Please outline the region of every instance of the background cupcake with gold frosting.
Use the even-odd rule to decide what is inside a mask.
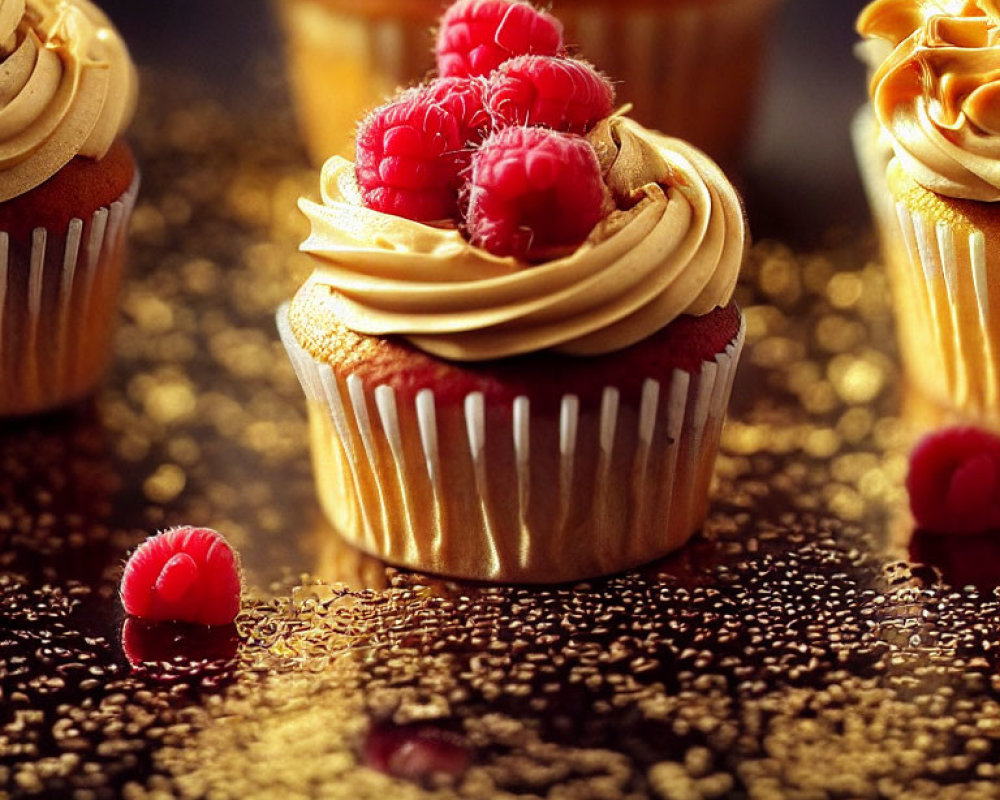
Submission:
[[[332,157],[321,172],[321,202],[300,201],[313,231],[301,248],[314,257],[316,270],[279,316],[279,330],[307,396],[317,488],[323,508],[338,532],[350,542],[391,562],[443,574],[490,580],[560,581],[613,572],[653,559],[684,544],[705,519],[714,457],[743,338],[742,315],[731,300],[748,239],[740,198],[719,168],[698,149],[614,114],[611,85],[587,64],[557,55],[520,55],[501,63],[487,80],[475,72],[497,54],[460,44],[439,53],[439,64],[468,76],[439,78],[376,110],[359,128],[356,162]],[[554,47],[546,17],[524,5],[517,33],[523,44]]]
[[[926,395],[966,416],[997,426],[1000,420],[1000,284],[995,278],[1000,266],[1000,5],[994,0],[877,0],[866,7],[857,21],[860,34],[888,43],[888,54],[870,79],[871,100],[881,135],[892,147],[892,156],[873,195],[896,300],[900,343],[908,377]]]
[[[737,162],[747,141],[773,23],[781,0],[629,0],[626,4],[604,0],[556,0],[549,9],[565,26],[565,40],[602,70],[621,81],[620,101],[634,104],[632,116],[644,124],[690,141],[727,165]],[[286,36],[290,81],[307,147],[314,162],[321,165],[332,154],[351,155],[355,123],[364,113],[391,97],[399,88],[425,78],[433,68],[436,24],[447,3],[442,0],[278,0],[277,7]],[[468,2],[473,14],[480,0]]]
[[[120,139],[134,112],[138,82],[126,47],[106,16],[88,0],[0,0],[0,309],[0,415],[22,414],[53,408],[83,396],[95,386],[105,367],[124,261],[127,224],[138,186],[138,173],[131,151]]]

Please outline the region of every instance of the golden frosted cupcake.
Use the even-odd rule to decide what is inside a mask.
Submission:
[[[599,68],[621,81],[620,99],[633,105],[630,115],[646,125],[693,143],[726,166],[739,163],[752,125],[774,19],[781,0],[633,0],[623,3],[606,0],[557,0],[553,9],[566,24],[565,41],[577,46]]]
[[[535,582],[564,581],[613,572],[654,559],[684,544],[705,520],[712,469],[743,336],[743,317],[731,298],[748,239],[740,199],[719,168],[696,148],[615,114],[611,85],[586,62],[524,53],[497,64],[479,44],[494,37],[485,33],[448,51],[454,73],[407,92],[374,112],[359,127],[355,163],[334,156],[321,172],[321,202],[300,202],[313,231],[301,248],[315,258],[315,272],[279,316],[279,330],[307,396],[317,488],[325,513],[343,538],[391,563],[465,578]],[[528,15],[507,38],[523,45],[546,23]],[[477,131],[482,144],[471,150],[458,146]]]
[[[557,50],[547,48],[548,30],[558,31],[558,49],[584,53],[599,68],[623,82],[622,101],[633,104],[633,117],[644,124],[688,140],[726,164],[738,160],[751,124],[769,32],[780,0],[631,0],[623,4],[609,0],[556,0],[549,14],[540,14],[545,32],[528,52],[553,55]],[[446,0],[280,0],[279,8],[286,34],[290,77],[300,121],[311,157],[319,165],[332,154],[351,155],[355,123],[363,114],[395,94],[399,87],[424,78],[435,67],[434,48],[444,31],[458,22],[463,36],[498,12],[494,0],[467,0],[448,8],[441,30],[434,27]],[[508,0],[499,14],[518,17],[526,4],[521,0]],[[438,62],[439,75],[452,74]]]
[[[137,80],[127,49],[105,15],[87,0],[0,0],[0,289],[0,416],[23,414],[54,408],[82,397],[95,387],[107,363],[117,295],[123,271],[127,225],[138,187],[138,173],[130,149],[119,139],[134,112]]]
[[[863,36],[884,40],[892,49],[870,80],[872,104],[882,135],[891,143],[893,155],[884,172],[885,207],[876,209],[895,295],[901,349],[909,379],[931,398],[967,416],[996,426],[1000,424],[1000,285],[995,277],[1000,265],[1000,5],[990,0],[877,0],[862,12],[857,25]]]
[[[422,77],[434,66],[432,27],[442,7],[442,0],[279,0],[278,7],[285,35],[290,80],[299,121],[311,157],[317,165],[333,154],[349,155],[353,150],[354,126],[364,113],[394,94],[399,87]]]

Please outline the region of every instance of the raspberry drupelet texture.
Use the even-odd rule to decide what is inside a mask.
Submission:
[[[485,108],[485,98],[487,87],[486,79],[478,77],[449,77],[435,79],[417,91],[421,92],[451,113],[459,123],[460,133],[464,141],[470,148],[478,145],[488,135],[492,126],[491,119]]]
[[[125,567],[120,587],[120,595],[126,613],[152,621],[172,621],[211,625],[231,624],[239,610],[242,580],[239,562],[235,552],[221,535],[211,529],[180,527],[165,531],[146,540],[131,555]]]
[[[550,257],[555,249],[579,245],[609,210],[612,202],[593,147],[582,137],[546,129],[514,126],[493,133],[473,156],[467,217],[467,229],[472,243],[500,256],[513,256],[530,260]]]
[[[610,115],[613,111],[614,91],[609,81],[598,73],[591,65],[578,60],[548,56],[527,55],[513,58],[503,63],[490,77],[486,99],[487,109],[496,127],[515,124],[540,125],[563,131],[583,134],[597,121]]]
[[[922,439],[913,450],[906,484],[914,517],[919,526],[938,533],[978,533],[1000,529],[1000,437],[980,429],[969,427],[955,427],[935,432]]]
[[[562,24],[549,14],[537,10],[528,3],[517,0],[458,0],[444,13],[438,33],[436,49],[438,72],[441,77],[460,76],[487,76],[503,62],[512,57],[525,54],[557,55],[563,51]]]
[[[357,135],[355,170],[358,185],[365,204],[372,209],[418,221],[434,221],[455,218],[462,170],[468,165],[464,121],[458,118],[452,108],[460,103],[446,104],[425,89],[410,90],[396,100],[375,110],[361,124]]]

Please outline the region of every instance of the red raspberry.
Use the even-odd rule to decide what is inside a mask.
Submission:
[[[503,63],[490,77],[486,105],[496,127],[514,124],[540,125],[563,131],[584,134],[593,123],[610,115],[613,111],[614,93],[611,83],[586,62],[548,56],[527,55],[511,59]]]
[[[125,567],[120,587],[120,595],[126,613],[149,620],[187,622],[208,625],[224,625],[232,623],[240,608],[241,576],[238,557],[221,535],[210,529],[186,527],[178,527],[149,538],[132,553]]]
[[[372,112],[360,125],[356,142],[356,177],[363,201],[372,209],[418,221],[434,221],[456,217],[461,168],[468,163],[463,125],[450,108],[424,89],[415,89]]]
[[[512,255],[528,259],[545,258],[553,248],[575,246],[582,242],[610,207],[610,195],[603,181],[599,164],[592,146],[582,137],[541,128],[515,127],[506,128],[492,134],[473,156],[467,226],[472,243],[500,256]]]
[[[934,566],[939,570],[944,581],[953,588],[972,585],[984,590],[992,589],[1000,585],[1000,538],[993,533],[979,534],[968,534],[961,536],[933,533],[919,528],[914,533],[908,548],[910,561]]]
[[[421,90],[436,103],[452,113],[459,122],[462,139],[467,144],[478,145],[491,129],[491,119],[484,106],[487,85],[485,79],[474,77],[447,77],[434,80]]]
[[[527,3],[514,0],[458,0],[443,15],[437,38],[437,59],[438,71],[441,76],[487,76],[504,61],[514,56],[532,53],[554,56],[562,51],[562,24],[549,14],[537,10]]]
[[[981,429],[957,427],[942,430],[925,437],[915,448],[911,456],[909,473],[906,481],[912,512],[919,526],[940,533],[978,533],[1000,528],[1000,438]]]

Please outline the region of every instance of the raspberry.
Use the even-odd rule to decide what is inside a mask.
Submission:
[[[511,255],[527,259],[546,258],[554,248],[579,245],[610,207],[610,195],[602,179],[600,167],[592,146],[583,137],[539,128],[515,127],[503,129],[491,135],[473,156],[467,225],[471,242],[499,256]]]
[[[491,129],[491,119],[484,106],[487,81],[477,77],[448,77],[435,79],[421,90],[436,103],[442,106],[458,120],[460,128],[460,135],[466,144],[478,145]],[[466,163],[472,153],[467,153]]]
[[[464,125],[450,108],[462,105],[456,98],[446,105],[424,88],[406,92],[396,100],[375,110],[362,123],[357,134],[355,172],[362,199],[368,207],[385,213],[425,222],[453,218],[456,214],[460,174],[469,157],[465,150]]]
[[[438,71],[441,76],[487,76],[503,62],[514,56],[532,53],[554,56],[562,51],[562,27],[560,22],[549,14],[537,10],[527,3],[513,0],[458,0],[443,15],[437,38],[437,59]]]
[[[224,625],[232,623],[240,608],[241,574],[237,556],[222,536],[213,530],[179,526],[149,538],[132,553],[125,567],[120,587],[120,595],[126,613],[149,620],[187,622],[208,625]]]
[[[912,512],[919,526],[940,533],[979,533],[1000,528],[1000,438],[981,429],[957,427],[941,430],[926,437],[916,446],[911,456],[907,484]]]
[[[1000,537],[990,533],[958,536],[934,533],[919,529],[914,532],[909,547],[909,559],[913,562],[936,567],[945,582],[952,587],[975,586],[983,590],[990,590],[1000,585]]]
[[[610,115],[613,109],[614,93],[611,84],[590,65],[583,61],[547,56],[528,55],[511,59],[503,63],[490,77],[486,105],[496,127],[514,124],[542,125],[558,130],[584,134],[593,123]]]

